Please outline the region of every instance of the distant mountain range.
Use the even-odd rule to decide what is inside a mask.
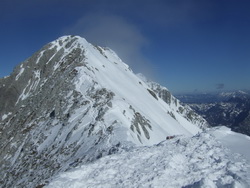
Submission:
[[[234,131],[248,135],[250,135],[250,96],[249,92],[241,91],[234,91],[232,92],[225,92],[210,94],[195,94],[181,95],[177,95],[177,98],[181,100],[182,102],[187,104],[199,114],[203,116],[208,122],[212,126],[219,126],[223,125],[229,127]]]

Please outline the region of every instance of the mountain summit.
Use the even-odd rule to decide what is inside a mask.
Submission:
[[[17,67],[10,76],[0,79],[0,167],[0,184],[4,187],[34,187],[45,184],[55,175],[79,165],[93,161],[103,156],[112,154],[132,146],[139,145],[146,146],[153,145],[165,140],[167,136],[182,135],[191,136],[196,134],[208,126],[205,120],[196,114],[187,106],[182,106],[176,98],[165,88],[156,83],[148,81],[140,76],[135,75],[125,63],[110,49],[92,45],[83,38],[76,36],[64,36],[46,45]]]

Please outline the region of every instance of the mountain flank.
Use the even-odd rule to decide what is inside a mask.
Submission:
[[[151,146],[165,140],[167,136],[178,135],[192,136],[200,132],[208,126],[207,122],[193,111],[190,107],[181,105],[179,101],[164,87],[141,78],[133,73],[129,66],[122,62],[115,52],[110,49],[92,45],[83,38],[76,36],[64,36],[46,45],[21,64],[17,66],[11,75],[0,79],[0,173],[0,184],[4,187],[38,187],[46,184],[59,173],[67,171],[80,165],[90,163],[105,156],[113,154],[133,146]]]

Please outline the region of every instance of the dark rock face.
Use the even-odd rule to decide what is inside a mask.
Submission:
[[[159,89],[156,90],[160,98],[162,98],[167,104],[171,104],[172,100],[172,98],[175,104],[177,103],[176,99],[173,98],[172,96],[172,95],[168,90],[164,89],[157,88]]]
[[[0,94],[0,115],[3,115],[3,111],[13,110],[12,109],[17,106],[21,106],[22,104],[18,98],[21,94],[23,99],[27,93],[33,94],[38,93],[44,90],[52,91],[51,96],[53,95],[53,89],[54,91],[58,88],[63,86],[65,80],[60,80],[60,78],[65,77],[69,79],[70,80],[74,75],[74,68],[78,66],[80,61],[84,58],[84,54],[80,48],[73,51],[69,54],[63,58],[64,50],[62,47],[60,51],[56,51],[55,47],[51,48],[51,44],[48,44],[39,51],[29,58],[22,64],[16,67],[14,71],[11,76],[0,80],[0,90],[2,91]],[[54,73],[54,66],[57,62],[60,64],[59,69]],[[59,84],[52,78],[58,78]],[[29,84],[27,86],[27,80],[29,80]],[[37,98],[39,102],[41,98]],[[38,85],[41,87],[34,87]],[[42,57],[38,56],[42,54]],[[65,74],[68,76],[66,77]]]
[[[149,133],[147,129],[151,129],[152,131],[152,126],[150,125],[150,121],[143,116],[138,112],[135,111],[131,105],[130,108],[131,109],[132,109],[134,113],[134,115],[131,126],[130,127],[130,128],[132,131],[137,133],[137,134],[138,139],[141,143],[140,136],[142,134],[141,129],[142,129],[144,136],[148,139],[150,139],[150,137]]]
[[[158,100],[158,98],[154,92],[152,90],[148,89],[147,89],[150,94],[157,100]]]

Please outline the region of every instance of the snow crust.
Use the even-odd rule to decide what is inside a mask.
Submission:
[[[118,154],[104,157],[93,163],[87,164],[68,172],[63,173],[58,176],[46,187],[61,188],[107,187],[196,187],[250,187],[249,162],[242,155],[232,152],[232,146],[237,146],[231,143],[229,148],[225,147],[225,142],[220,142],[221,134],[217,132],[223,131],[223,127],[218,129],[212,129],[206,132],[201,133],[192,137],[182,136],[178,136],[170,140],[164,141],[156,145],[148,147],[143,147],[127,148]],[[232,132],[228,129],[228,133],[232,134],[233,139],[241,140],[241,144],[249,144],[249,137]]]
[[[233,152],[242,154],[244,157],[245,158],[250,162],[250,149],[246,149],[250,147],[250,137],[243,134],[237,133],[230,130],[230,128],[226,127],[223,126],[223,127],[214,128],[212,132],[210,133],[213,135],[224,145],[232,150]]]

